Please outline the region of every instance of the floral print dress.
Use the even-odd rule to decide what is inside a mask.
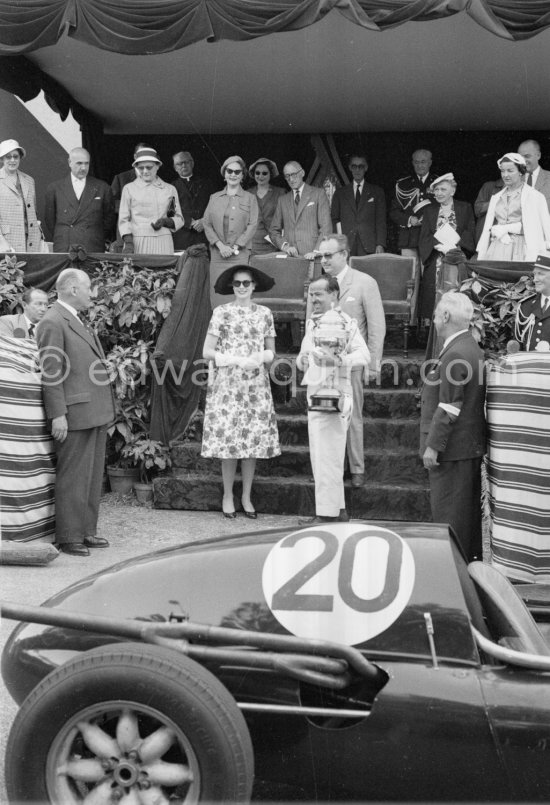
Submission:
[[[214,367],[207,394],[202,443],[202,457],[233,458],[269,458],[280,454],[279,438],[267,367],[263,364],[259,369],[245,370],[237,366],[223,367]],[[267,307],[253,303],[248,308],[230,303],[215,307],[207,333],[217,336],[216,351],[244,357],[264,350],[264,338],[276,336],[272,314]]]

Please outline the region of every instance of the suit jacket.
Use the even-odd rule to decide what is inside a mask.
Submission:
[[[378,245],[386,247],[387,237],[386,210],[385,194],[380,187],[364,182],[358,206],[357,207],[352,183],[336,189],[331,203],[331,215],[334,231],[337,223],[341,224],[342,231],[348,238],[352,255],[357,253],[358,241],[362,246],[362,251],[366,254],[374,253]]]
[[[524,183],[521,192],[521,209],[523,233],[526,247],[524,261],[533,262],[539,254],[547,250],[546,244],[550,242],[550,212],[542,194],[534,188],[529,186]],[[484,226],[480,239],[477,245],[478,259],[483,260],[490,244],[490,232],[495,220],[495,211],[498,201],[505,191],[504,189],[491,197],[488,208]]]
[[[423,217],[418,245],[420,259],[425,264],[432,260],[435,260],[439,252],[434,249],[437,241],[434,236],[436,229],[440,206],[436,201],[429,206],[425,207],[423,211]],[[469,257],[475,250],[475,224],[472,206],[466,202],[454,200],[454,208],[456,219],[456,230],[460,237],[457,247],[462,249]]]
[[[324,189],[314,187],[304,184],[297,210],[294,201],[294,192],[289,192],[279,198],[269,233],[274,244],[280,250],[285,242],[296,248],[299,254],[303,255],[314,251],[318,246],[321,240],[332,232],[332,226],[329,201]]]
[[[420,226],[409,227],[408,223],[411,216],[422,217],[422,210],[417,213],[413,212],[415,205],[421,201],[432,197],[429,191],[430,184],[437,178],[437,174],[429,173],[425,181],[421,181],[416,174],[410,175],[397,180],[395,187],[395,194],[390,206],[390,219],[398,228],[398,248],[417,248],[420,234]]]
[[[53,241],[53,252],[68,252],[71,244],[80,244],[89,252],[105,252],[105,241],[113,237],[115,220],[114,202],[112,192],[107,183],[88,175],[80,201],[76,197],[70,175],[49,185],[46,192],[44,222],[48,239]]]
[[[203,217],[204,230],[209,243],[213,245],[219,240],[231,246],[236,245],[242,248],[249,248],[258,223],[258,204],[254,195],[240,188],[235,196],[235,204],[231,205],[228,216],[228,223],[227,242],[224,235],[224,216],[227,210],[229,197],[225,189],[211,195]]]
[[[451,461],[481,457],[485,454],[486,434],[484,409],[485,393],[484,354],[470,332],[463,332],[456,336],[442,351],[432,370],[427,374],[421,395],[420,456],[424,454],[427,445],[437,452],[439,461]]]
[[[535,189],[542,193],[546,200],[547,204],[550,210],[550,171],[545,170],[541,168],[535,184]]]
[[[541,304],[541,294],[536,294],[529,297],[521,303],[516,313],[515,334],[516,339],[520,342],[522,349],[528,351],[535,350],[539,342],[544,341],[550,342],[550,309],[543,312]]]
[[[36,215],[36,207],[35,184],[33,178],[18,170],[23,200],[15,188],[8,182],[6,173],[4,168],[0,168],[0,252],[12,247],[15,252],[39,252],[41,247],[42,235],[39,222]],[[25,218],[23,208],[23,203],[25,204],[28,227],[27,238],[25,234]]]
[[[43,369],[42,379],[43,397],[46,415],[50,420],[63,415],[67,417],[69,430],[83,430],[107,424],[114,420],[114,400],[103,352],[97,336],[60,303],[56,302],[46,313],[37,327],[36,336],[41,356]]]
[[[175,251],[184,250],[193,245],[206,242],[206,237],[204,233],[198,232],[191,227],[192,220],[202,219],[211,195],[215,191],[210,182],[198,176],[193,175],[189,180],[179,178],[172,182],[177,191],[183,218],[183,227],[176,232],[173,236]]]
[[[11,314],[0,316],[0,335],[3,335],[16,338],[29,338],[27,320],[23,313],[19,314]]]

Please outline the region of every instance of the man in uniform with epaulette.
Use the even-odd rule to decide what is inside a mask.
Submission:
[[[530,296],[519,305],[516,315],[515,330],[515,335],[524,350],[528,351],[539,350],[545,351],[550,350],[550,254],[539,254],[534,265],[533,277],[536,294]]]

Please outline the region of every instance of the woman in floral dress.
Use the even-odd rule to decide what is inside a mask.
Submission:
[[[213,363],[213,378],[209,386],[206,403],[202,448],[202,456],[221,458],[223,491],[222,511],[226,518],[236,518],[233,496],[233,488],[238,460],[241,459],[242,489],[242,504],[245,515],[253,520],[257,516],[251,501],[251,491],[257,458],[269,458],[280,454],[278,432],[269,379],[269,367],[274,359],[275,333],[272,313],[267,307],[253,303],[252,296],[254,290],[264,292],[274,286],[274,280],[257,269],[244,265],[234,265],[225,270],[216,281],[215,292],[224,295],[234,294],[234,301],[214,308],[203,350],[203,357]]]

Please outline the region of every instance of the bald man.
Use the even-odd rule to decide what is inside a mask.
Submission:
[[[107,183],[88,175],[90,163],[90,155],[84,148],[75,148],[70,151],[68,163],[70,172],[68,176],[49,185],[46,191],[44,225],[47,239],[53,242],[53,252],[68,252],[71,245],[76,244],[82,245],[88,253],[104,253],[106,249],[106,242],[112,239],[114,232],[115,216],[114,201],[111,189]]]

